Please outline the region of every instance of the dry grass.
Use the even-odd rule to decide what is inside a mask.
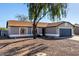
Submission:
[[[1,45],[5,45],[4,46],[0,48],[0,55],[19,55],[17,56],[22,55],[26,55],[30,53],[31,53],[33,54],[29,54],[32,55],[33,55],[39,52],[41,52],[45,53],[49,56],[70,56],[75,55],[75,56],[79,55],[79,41],[70,40],[66,39],[58,40],[51,39],[51,40],[40,39],[36,39],[32,40],[34,39],[30,40],[27,40],[27,37],[26,39],[22,40],[24,39],[16,40],[1,40],[0,43]],[[36,46],[37,48],[40,44],[48,47],[48,48],[41,50],[37,49]],[[36,49],[38,51],[36,52],[35,51]],[[32,53],[34,50],[35,53]],[[43,47],[41,46],[40,46],[41,48]]]

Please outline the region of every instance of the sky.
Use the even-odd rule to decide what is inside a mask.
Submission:
[[[1,3],[0,4],[0,27],[6,27],[6,22],[9,20],[17,20],[16,16],[19,15],[23,15],[28,16],[27,4],[26,6],[26,4],[22,4],[18,3],[17,4],[13,3],[3,3],[5,4]],[[68,4],[67,13],[67,17],[66,18],[62,18],[61,21],[67,21],[73,24],[78,23],[79,25],[79,4],[75,3],[70,3],[72,4]],[[43,22],[51,22],[48,18],[44,18],[40,21]]]

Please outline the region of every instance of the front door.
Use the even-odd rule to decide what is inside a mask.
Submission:
[[[42,28],[42,36],[45,36],[45,28]]]

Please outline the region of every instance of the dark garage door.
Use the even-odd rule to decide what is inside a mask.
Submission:
[[[60,37],[68,37],[72,36],[72,30],[70,29],[60,29]]]

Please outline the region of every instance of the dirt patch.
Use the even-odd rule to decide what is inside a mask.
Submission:
[[[8,51],[12,53],[16,51],[18,51],[22,49],[23,50],[25,51],[24,54],[25,52],[28,53],[26,52],[27,50],[24,49],[27,49],[27,45],[32,46],[34,45],[31,45],[32,43],[39,44],[37,43],[42,44],[48,47],[48,48],[41,50],[30,55],[34,55],[33,56],[37,53],[41,53],[40,52],[44,53],[48,56],[75,56],[79,55],[79,41],[76,41],[68,39],[56,40],[55,39],[47,40],[39,38],[36,39],[32,39],[24,41],[21,41],[14,43],[8,45],[3,48],[0,49],[0,55],[6,55],[2,53],[4,52],[5,50],[8,54],[9,56],[10,54],[9,55]],[[4,42],[1,40],[4,44],[5,40]],[[8,42],[7,39],[6,41]],[[31,50],[28,50],[28,52],[29,51]],[[23,54],[18,54],[21,55]],[[9,42],[11,42],[10,40]],[[36,49],[35,47],[34,49]],[[27,38],[26,37],[26,39],[27,39]],[[1,44],[2,44],[2,43],[1,42]],[[24,48],[24,46],[25,46],[25,47]],[[17,49],[17,47],[18,47],[18,48]],[[12,48],[12,49],[11,50],[11,48]],[[39,49],[38,48],[38,50],[39,50]],[[23,53],[23,52],[22,51],[22,53]],[[21,48],[21,49],[20,49],[20,48]],[[2,52],[2,51],[3,51],[3,52]]]

